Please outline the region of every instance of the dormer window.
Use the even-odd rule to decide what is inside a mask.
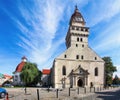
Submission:
[[[75,16],[74,19],[74,21],[79,22],[83,21],[83,19],[79,16]]]

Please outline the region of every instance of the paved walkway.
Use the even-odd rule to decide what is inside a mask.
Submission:
[[[95,98],[98,98],[94,100],[120,100],[120,88],[115,88],[117,89],[107,90],[101,92],[97,92],[96,95],[97,97]]]
[[[38,96],[37,94],[39,91],[39,100],[120,100],[120,88],[115,88],[107,90],[103,90],[99,92],[94,93],[93,89],[92,91],[91,89],[91,93],[89,89],[86,90],[87,93],[86,94],[84,88],[81,88],[79,91],[79,95],[78,93],[78,89],[71,89],[70,93],[69,94],[69,89],[59,90],[58,93],[58,97],[57,99],[57,94],[55,93],[57,93],[55,89],[50,89],[49,93],[47,90],[48,89],[42,88],[27,88],[27,92],[25,95],[25,92],[23,88],[7,88],[7,89],[9,96],[9,100],[38,100]],[[4,99],[0,99],[1,100],[6,100]]]

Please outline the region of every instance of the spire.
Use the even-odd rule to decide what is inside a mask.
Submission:
[[[74,12],[71,17],[70,22],[70,26],[72,23],[73,22],[74,22],[82,24],[83,27],[85,24],[84,18],[83,17],[81,13],[80,13],[77,5],[75,5],[75,9]]]
[[[74,12],[79,12],[77,5],[76,3],[75,10]]]

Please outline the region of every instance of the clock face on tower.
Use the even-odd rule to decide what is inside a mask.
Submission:
[[[76,17],[75,16],[74,21],[82,21],[84,20],[80,17]]]

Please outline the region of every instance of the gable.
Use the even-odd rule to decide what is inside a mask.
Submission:
[[[76,69],[71,71],[73,72],[70,72],[74,75],[88,75],[89,74],[87,70],[85,70],[81,67],[80,66]]]
[[[78,47],[75,48],[71,47],[69,48],[59,56],[55,59],[59,59],[70,60],[74,60],[87,61],[94,61],[98,62],[96,61],[103,62],[104,62],[101,57],[97,55],[97,53],[92,50],[92,49],[88,47],[82,48],[76,48]],[[79,56],[79,57],[77,60],[77,56]]]
[[[43,69],[42,72],[43,75],[49,75],[50,73],[50,69]]]

